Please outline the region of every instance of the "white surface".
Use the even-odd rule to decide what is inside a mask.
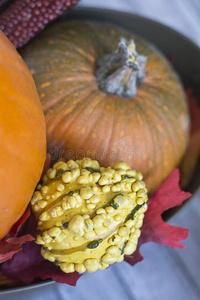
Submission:
[[[146,259],[133,267],[124,262],[119,264],[114,265],[105,271],[98,271],[93,274],[86,274],[80,278],[76,288],[65,285],[57,284],[40,290],[36,290],[23,297],[16,294],[11,299],[16,300],[31,299],[44,300],[64,299],[83,300],[98,300],[102,299],[109,300],[133,299],[142,300],[200,300],[200,261],[199,257],[200,241],[199,229],[200,207],[199,203],[200,199],[200,191],[193,198],[169,223],[176,225],[189,228],[189,236],[188,240],[184,242],[188,248],[184,250],[179,249],[175,250],[167,247],[151,243],[142,247],[142,253]],[[82,0],[78,6],[98,7],[135,13],[161,22],[179,31],[200,45],[200,0],[194,0],[100,0],[96,1],[92,0]]]
[[[122,11],[129,12],[155,20],[160,22],[176,30],[185,35],[192,40],[198,45],[200,46],[200,0],[97,0],[81,0],[78,5],[81,6],[93,7],[104,8]]]

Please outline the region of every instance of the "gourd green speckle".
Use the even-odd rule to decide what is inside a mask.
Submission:
[[[41,254],[46,259],[60,266],[61,270],[67,273],[76,271],[80,273],[86,272],[93,272],[99,269],[105,269],[111,264],[122,261],[125,255],[130,255],[136,250],[140,229],[143,223],[144,214],[147,209],[147,190],[143,181],[141,173],[131,169],[125,162],[116,162],[113,167],[100,167],[98,162],[89,158],[84,159],[75,161],[71,160],[67,162],[60,161],[47,171],[47,173],[43,178],[43,184],[38,186],[38,189],[33,196],[31,202],[33,210],[38,221],[38,233],[36,242],[42,246]]]

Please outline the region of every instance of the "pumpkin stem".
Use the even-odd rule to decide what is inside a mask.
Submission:
[[[137,92],[137,86],[143,79],[145,75],[144,69],[146,62],[147,58],[144,56],[137,53],[134,41],[133,40],[127,41],[123,38],[122,38],[118,46],[118,49],[113,53],[104,55],[98,58],[96,62],[97,68],[95,75],[100,89],[104,92],[108,94],[113,94],[126,97],[131,98],[135,96]]]

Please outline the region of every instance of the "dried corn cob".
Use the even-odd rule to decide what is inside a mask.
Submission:
[[[79,0],[20,0],[16,0],[10,4],[6,10],[0,15],[0,28],[13,44],[17,48],[21,47],[25,44],[45,27],[49,23],[54,20],[63,13],[73,7]],[[2,2],[2,6],[5,1],[2,0],[0,3]]]

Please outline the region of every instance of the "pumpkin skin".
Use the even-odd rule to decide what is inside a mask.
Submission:
[[[177,167],[185,151],[188,139],[189,129],[189,118],[185,95],[180,80],[162,54],[154,47],[145,41],[111,25],[77,21],[57,22],[43,32],[22,51],[22,55],[31,70],[41,99],[47,126],[47,136],[48,148],[53,158],[58,159],[61,155],[66,159],[79,159],[86,156],[97,159],[102,166],[113,165],[115,161],[123,160],[136,169],[143,173],[145,182],[150,194],[154,193],[175,166]],[[101,55],[114,52],[122,36],[128,40],[134,39],[138,53],[145,55],[147,59],[145,70],[146,75],[142,82],[138,85],[137,94],[134,98],[127,98],[105,93],[100,90],[95,77],[96,59]]]
[[[26,65],[14,47],[0,30],[0,92],[1,98],[0,121],[0,147],[1,151],[0,160],[0,173],[1,177],[0,184],[0,239],[2,239],[9,231],[12,226],[22,215],[27,207],[42,172],[45,159],[46,147],[46,135],[45,120],[38,94],[32,77]]]
[[[43,178],[43,185],[39,185],[31,201],[32,208],[38,221],[36,243],[42,245],[41,252],[44,258],[54,263],[61,268],[62,271],[69,273],[76,271],[82,273],[86,271],[93,272],[99,269],[103,270],[113,263],[122,261],[125,255],[130,255],[136,250],[141,227],[143,223],[144,214],[147,209],[147,190],[141,173],[131,169],[125,162],[116,162],[113,167],[102,168],[97,161],[85,157],[84,159],[75,161],[71,160],[66,163],[61,160],[52,166]]]

